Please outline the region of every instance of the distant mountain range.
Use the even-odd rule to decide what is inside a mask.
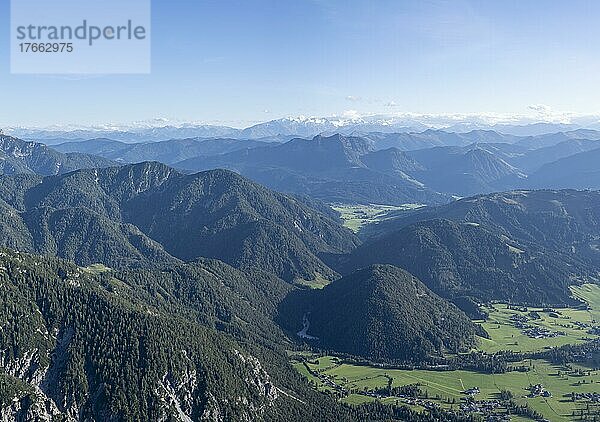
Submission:
[[[600,189],[600,152],[600,148],[591,149],[589,143],[578,148],[581,152],[570,156],[566,156],[550,163],[545,164],[532,174],[529,180],[529,186],[537,188],[564,188],[587,189]]]
[[[122,163],[137,163],[145,161],[158,161],[168,165],[201,156],[222,154],[235,151],[269,145],[269,143],[255,140],[220,138],[213,139],[199,138],[189,138],[187,139],[174,139],[165,141],[138,143],[133,144],[107,139],[93,139],[82,141],[73,141],[55,145],[51,148],[64,153],[72,153],[77,152],[97,155]]]
[[[529,118],[513,119],[511,123],[503,123],[501,118],[491,118],[487,116],[473,116],[398,114],[361,116],[351,114],[342,116],[324,117],[290,117],[261,122],[242,129],[219,125],[173,122],[166,120],[143,122],[130,125],[103,125],[91,127],[59,127],[44,129],[35,129],[18,127],[6,128],[4,132],[23,139],[41,141],[48,144],[56,144],[68,141],[107,138],[130,143],[137,142],[162,141],[171,139],[204,138],[270,139],[300,137],[313,137],[320,134],[329,135],[336,133],[348,135],[357,135],[376,132],[383,133],[399,133],[420,132],[430,129],[441,129],[448,132],[463,133],[475,130],[494,131],[508,135],[523,137],[585,129],[600,130],[600,121],[596,119],[574,119],[574,123],[537,122]]]
[[[422,134],[372,134],[365,137],[337,135],[327,137],[317,136],[311,140],[295,139],[284,144],[245,149],[222,154],[192,158],[174,165],[179,168],[190,171],[223,168],[231,169],[276,190],[311,196],[328,202],[349,203],[376,203],[393,204],[416,203],[434,204],[450,200],[448,196],[464,196],[519,188],[552,187],[552,183],[543,184],[544,173],[536,174],[543,166],[580,152],[600,150],[600,143],[597,139],[578,139],[583,133],[572,133],[523,138],[507,137],[496,133],[472,132],[460,135],[430,131]],[[577,180],[570,181],[567,169],[559,187],[571,187],[600,188],[600,184],[592,169],[584,170],[585,183]],[[574,161],[583,159],[583,154],[565,162],[569,168],[580,168]],[[415,147],[419,141],[429,145],[448,144],[452,146]],[[497,143],[504,139],[514,143]],[[597,133],[586,133],[591,138]]]
[[[334,203],[377,203],[397,205],[409,203],[440,204],[457,197],[516,189],[549,188],[577,188],[600,189],[594,158],[600,150],[600,132],[585,130],[521,137],[480,130],[463,133],[453,133],[437,130],[428,130],[418,133],[371,133],[360,136],[333,135],[327,136],[319,135],[311,139],[296,138],[283,142],[270,142],[245,139],[219,138],[193,138],[131,144],[108,139],[95,139],[62,143],[52,148],[6,136],[0,141],[0,167],[5,174],[61,174],[78,169],[113,166],[119,163],[137,163],[147,161],[158,161],[188,172],[225,168],[239,173],[275,190]]]
[[[51,145],[72,141],[78,141],[101,138],[108,138],[113,140],[131,143],[202,137],[225,137],[237,133],[236,129],[220,126],[187,124],[175,126],[168,125],[152,126],[128,127],[123,128],[110,126],[90,128],[61,128],[41,129],[13,128],[5,129],[6,133],[28,140],[35,140]]]
[[[225,168],[233,170],[269,187],[276,190],[306,195],[330,202],[351,203],[442,203],[449,199],[444,195],[426,187],[409,174],[420,166],[399,150],[375,151],[375,143],[371,140],[359,137],[348,137],[341,135],[334,135],[329,137],[318,136],[310,140],[298,138],[280,145],[243,150],[207,157],[199,157],[183,161],[175,166],[184,170],[195,171],[214,168]]]
[[[519,186],[525,183],[526,175],[517,168],[509,164],[499,155],[489,151],[485,146],[472,145],[468,147],[438,147],[430,149],[410,152],[406,154],[422,165],[424,169],[411,172],[411,176],[420,181],[426,186],[433,190],[463,196],[467,196],[478,193],[496,191]]]

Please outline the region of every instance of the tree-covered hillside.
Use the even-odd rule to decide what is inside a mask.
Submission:
[[[164,272],[115,272],[83,269],[61,260],[35,257],[2,249],[0,256],[0,395],[1,413],[6,420],[32,420],[52,417],[58,420],[121,420],[132,421],[165,420],[279,420],[290,418],[332,420],[361,420],[360,412],[344,408],[310,390],[289,365],[280,345],[284,337],[272,335],[278,330],[268,316],[273,310],[273,297],[265,297],[258,280],[265,276],[257,275],[254,281],[222,263],[205,261]],[[269,332],[270,345],[266,348],[253,332]],[[286,284],[280,281],[280,289],[269,287],[270,294],[276,296],[285,292]]]
[[[143,163],[138,165],[81,171],[45,178],[26,176],[0,178],[0,228],[6,235],[1,240],[2,244],[22,250],[65,257],[83,265],[99,262],[116,268],[170,264],[178,259],[189,260],[199,257],[217,258],[241,268],[257,267],[271,272],[289,281],[299,280],[332,279],[337,275],[319,259],[320,254],[349,252],[358,242],[354,235],[327,216],[307,206],[298,199],[273,192],[229,171],[219,170],[185,176],[159,163]]]
[[[333,266],[345,275],[356,269],[379,263],[392,264],[407,270],[419,278],[431,289],[442,296],[452,299],[469,296],[481,301],[501,300],[519,303],[544,304],[561,304],[573,302],[568,286],[574,283],[577,278],[582,279],[586,276],[593,276],[596,272],[574,259],[568,260],[563,256],[549,252],[541,254],[529,250],[515,240],[488,230],[477,223],[460,223],[447,220],[427,220],[413,224],[365,243],[348,255],[338,257]]]
[[[354,407],[342,405],[312,389],[290,364],[285,350],[291,345],[272,320],[278,302],[293,287],[261,271],[245,274],[218,261],[205,260],[158,270],[137,270],[115,271],[101,267],[81,268],[60,259],[37,257],[2,248],[0,256],[0,416],[7,421],[49,420],[124,421],[171,420],[270,421],[297,420],[342,421],[468,421],[468,417],[433,409],[432,414],[418,414],[406,408],[376,404]],[[418,292],[424,287],[415,282]]]
[[[30,174],[49,175],[62,174],[79,169],[86,168],[107,167],[116,163],[106,158],[93,155],[81,153],[70,153],[64,154],[54,150],[41,143],[24,141],[20,139],[0,134],[0,174],[8,175],[19,174]]]
[[[423,208],[409,213],[401,213],[377,224],[367,226],[361,235],[365,237],[375,237],[388,234],[416,222],[434,219],[447,219],[453,221],[478,224],[487,230],[508,238],[524,246],[528,251],[540,253],[554,252],[563,256],[565,260],[580,260],[593,269],[600,268],[600,191],[552,190],[540,190],[538,191],[517,191],[491,194],[465,198],[443,206]]]
[[[323,348],[365,357],[376,361],[390,359],[418,362],[432,355],[466,350],[475,345],[475,334],[483,334],[482,330],[473,324],[459,309],[436,295],[415,277],[402,269],[389,265],[375,265],[355,272],[332,283],[321,290],[300,292],[288,296],[281,306],[281,319],[290,330],[299,331],[303,325],[308,328],[302,335],[314,337],[309,341]]]

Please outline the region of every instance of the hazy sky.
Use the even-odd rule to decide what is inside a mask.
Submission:
[[[438,1],[256,0],[153,0],[151,75],[63,77],[9,75],[8,30],[4,30],[0,39],[0,93],[0,125],[47,125],[57,123],[123,122],[161,117],[193,121],[220,122],[239,125],[291,115],[330,115],[352,110],[364,113],[418,112],[422,113],[469,112],[524,113],[531,104],[544,104],[554,109],[582,113],[600,112],[600,1],[519,0]],[[9,27],[9,0],[1,0],[2,25]]]

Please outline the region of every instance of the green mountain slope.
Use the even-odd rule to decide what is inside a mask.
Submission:
[[[289,365],[283,350],[277,344],[277,328],[270,320],[274,300],[288,288],[281,280],[279,289],[268,288],[274,296],[265,296],[259,284],[220,262],[204,261],[163,272],[93,272],[56,259],[35,257],[2,249],[0,253],[0,358],[0,402],[2,415],[9,420],[55,419],[60,420],[256,420],[282,420],[288,418],[335,420],[360,420],[360,416],[311,391]],[[271,347],[261,346],[262,338],[271,337]]]
[[[277,304],[293,287],[262,272],[243,273],[219,261],[204,260],[163,269],[114,271],[97,267],[81,268],[60,259],[38,257],[2,249],[0,255],[0,413],[5,420],[103,420],[126,421],[166,420],[265,420],[378,421],[403,420],[414,415],[407,409],[374,404],[356,407],[345,406],[313,390],[291,366],[285,351],[289,346],[283,334],[273,321]],[[419,416],[416,420],[467,420],[439,411],[429,416]],[[424,287],[415,281],[417,293]],[[411,286],[406,292],[414,294]]]
[[[455,221],[476,223],[488,230],[518,242],[529,250],[544,252],[548,250],[564,255],[567,260],[581,260],[593,267],[598,267],[600,260],[600,191],[551,190],[540,191],[516,191],[477,196],[460,200],[444,206],[425,208],[409,213],[402,213],[378,224],[367,226],[362,234],[366,237],[375,237],[395,231],[416,222],[442,218]]]
[[[3,282],[1,306],[4,323],[13,327],[8,337],[2,335],[4,377],[14,377],[27,383],[33,391],[11,406],[16,415],[30,411],[37,402],[53,417],[62,414],[80,418],[109,419],[156,419],[181,412],[197,417],[206,412],[223,412],[230,415],[243,415],[244,410],[233,403],[218,402],[228,389],[244,391],[243,371],[244,361],[228,361],[227,354],[238,348],[234,342],[183,319],[166,315],[156,308],[120,297],[77,268],[58,261],[44,260],[3,252]],[[213,376],[217,373],[224,375],[218,387]],[[246,394],[253,400],[259,398],[247,389]],[[203,360],[203,356],[209,355],[213,361]],[[16,305],[21,311],[13,310]]]
[[[454,352],[467,349],[475,344],[475,334],[481,332],[459,309],[437,296],[415,277],[403,270],[390,265],[375,265],[355,272],[338,280],[319,291],[305,292],[289,296],[282,306],[284,324],[296,331],[302,328],[303,317],[309,328],[304,334],[319,338],[310,340],[321,347],[366,357],[373,360],[396,359],[419,361],[431,355],[438,355],[445,351]]]
[[[428,220],[412,224],[363,244],[347,256],[338,257],[338,262],[332,265],[345,275],[356,269],[379,263],[392,264],[405,269],[421,279],[430,289],[447,298],[455,299],[467,296],[486,301],[497,300],[536,304],[560,304],[572,302],[568,286],[574,283],[575,278],[583,279],[587,276],[593,276],[596,272],[580,262],[548,251],[544,253],[532,251],[510,238],[490,231],[475,223],[460,223],[447,220]]]
[[[300,200],[273,192],[229,171],[218,170],[186,176],[158,163],[143,163],[121,167],[79,171],[63,175],[45,178],[24,176],[0,179],[0,199],[4,200],[4,218],[0,219],[0,229],[8,233],[1,243],[21,250],[63,256],[83,265],[98,262],[114,267],[161,265],[173,263],[176,259],[190,260],[201,256],[220,259],[240,268],[259,267],[291,281],[298,280],[333,279],[337,275],[319,259],[320,254],[349,252],[358,242],[354,235],[327,216],[303,204]]]
[[[463,294],[484,300],[499,299],[536,304],[563,304],[572,300],[567,286],[585,281],[596,282],[600,277],[600,193],[594,191],[546,190],[542,191],[518,191],[483,195],[463,199],[444,206],[426,208],[394,215],[382,222],[366,226],[361,233],[368,241],[347,257],[338,258],[332,265],[340,271],[347,272],[357,267],[378,263],[391,263],[409,270],[435,291],[452,299]]]
[[[73,153],[63,154],[39,143],[25,141],[12,137],[0,134],[0,174],[10,175],[17,174],[33,174],[48,175],[61,174],[83,168],[107,167],[116,163],[108,159],[92,155],[79,153]]]

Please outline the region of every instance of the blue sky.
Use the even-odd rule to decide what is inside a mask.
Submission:
[[[152,72],[148,75],[121,75],[80,77],[9,75],[8,30],[4,29],[0,41],[0,125],[44,125],[74,123],[124,122],[162,117],[190,121],[220,122],[239,126],[290,115],[328,116],[353,109],[361,113],[478,113],[482,112],[525,113],[531,104],[543,104],[556,110],[593,114],[600,112],[600,1],[488,0],[417,1],[251,0],[153,0],[152,5]],[[9,0],[1,0],[2,25],[9,28]]]

